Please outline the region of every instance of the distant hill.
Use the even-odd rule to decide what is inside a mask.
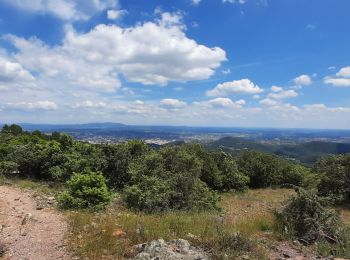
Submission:
[[[206,145],[211,149],[222,149],[231,152],[238,152],[244,150],[257,150],[257,151],[273,153],[279,156],[297,160],[303,163],[310,164],[314,163],[318,158],[324,156],[333,154],[337,154],[350,153],[350,143],[341,143],[321,141],[313,141],[291,145],[281,144],[283,145],[268,144],[264,144],[248,140],[242,138],[232,137],[225,137],[215,141],[214,141]]]

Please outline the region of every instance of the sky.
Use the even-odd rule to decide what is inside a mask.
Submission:
[[[56,123],[115,122],[138,125],[173,125],[206,126],[350,129],[350,0],[150,0],[146,1],[134,0],[0,0],[0,123]]]

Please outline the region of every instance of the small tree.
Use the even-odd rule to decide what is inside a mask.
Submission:
[[[59,205],[63,208],[85,208],[100,209],[102,208],[111,201],[111,195],[107,187],[105,179],[100,172],[85,172],[87,173],[74,174],[71,179],[67,182],[68,186],[68,189],[59,195],[58,202],[59,200]]]

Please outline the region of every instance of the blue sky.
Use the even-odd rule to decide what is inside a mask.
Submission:
[[[279,127],[334,128],[350,128],[350,15],[350,0],[179,0],[175,1],[103,0],[0,0],[0,122],[64,123],[103,122],[119,122],[131,124],[145,124],[215,126]]]

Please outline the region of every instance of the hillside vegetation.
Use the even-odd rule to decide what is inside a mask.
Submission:
[[[219,150],[209,150],[198,144],[186,144],[165,146],[155,150],[140,141],[136,140],[116,145],[97,145],[77,141],[68,135],[56,132],[47,135],[37,131],[25,132],[17,125],[5,125],[0,134],[0,174],[4,183],[14,178],[27,179],[48,183],[54,187],[61,186],[60,192],[56,192],[59,208],[68,210],[73,208],[74,212],[66,211],[71,220],[70,240],[76,253],[93,259],[98,259],[105,255],[121,258],[132,255],[130,249],[133,244],[150,241],[161,237],[167,239],[188,237],[194,243],[204,248],[216,259],[231,259],[240,255],[249,254],[258,259],[268,258],[270,246],[277,238],[297,240],[306,246],[317,247],[320,253],[349,256],[350,251],[348,227],[341,221],[348,220],[339,218],[332,208],[341,207],[350,202],[350,155],[339,155],[320,159],[314,167],[310,168],[275,155],[247,149],[235,153]],[[262,236],[268,240],[261,244],[259,236]],[[270,188],[280,188],[275,191]]]
[[[245,138],[229,137],[225,137],[207,144],[208,149],[221,149],[228,152],[232,152],[237,153],[246,150],[252,150],[274,154],[285,158],[294,159],[302,163],[310,166],[314,164],[319,158],[329,155],[333,155],[349,153],[350,151],[350,143],[340,143],[325,141],[313,141],[296,144],[264,144],[244,139]]]

